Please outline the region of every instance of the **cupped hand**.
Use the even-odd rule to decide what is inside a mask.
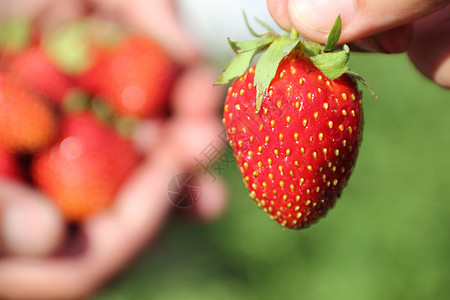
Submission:
[[[198,218],[206,220],[213,220],[224,210],[226,194],[225,187],[220,179],[214,181],[195,169],[195,157],[212,141],[220,145],[221,122],[212,115],[191,114],[195,110],[187,108],[188,104],[177,99],[184,107],[172,119],[161,125],[150,124],[141,130],[142,146],[153,139],[146,161],[138,168],[121,189],[111,209],[93,217],[80,224],[80,232],[75,237],[67,235],[64,222],[57,211],[43,195],[36,191],[16,183],[5,181],[0,182],[0,235],[2,256],[0,256],[0,298],[27,299],[46,299],[77,298],[87,296],[125,266],[136,254],[139,250],[158,234],[173,206],[168,197],[168,183],[176,174],[188,172],[196,172],[201,183],[202,194],[193,210]],[[202,68],[193,72],[197,77],[199,72],[209,72],[202,77],[211,79],[209,70]],[[199,82],[195,91],[177,92],[184,95],[203,93],[198,88]],[[203,91],[204,95],[217,95],[216,91]],[[209,80],[202,85],[207,89],[211,89]],[[204,99],[204,101],[214,101],[217,99]],[[185,76],[191,76],[188,71]]]
[[[0,298],[29,299],[72,299],[86,296],[93,292],[102,284],[126,265],[142,247],[158,234],[172,207],[167,194],[168,183],[176,175],[193,169],[189,162],[198,153],[196,145],[207,145],[211,139],[216,139],[216,133],[207,128],[218,128],[212,120],[204,120],[194,128],[206,130],[195,135],[201,139],[193,140],[194,146],[169,141],[156,146],[146,161],[134,173],[119,193],[113,207],[108,211],[91,218],[81,224],[80,233],[72,240],[63,239],[65,229],[61,217],[42,195],[27,188],[4,182],[1,185],[1,200],[17,207],[4,206],[2,230],[3,248],[8,254],[0,258]],[[221,181],[212,181],[208,177],[200,176],[203,192],[196,206],[197,217],[210,220],[218,216],[225,206],[225,190]],[[66,243],[61,252],[56,255],[45,256],[60,247],[62,242]],[[177,126],[189,121],[185,120],[169,131],[184,131]],[[194,152],[186,151],[189,147]]]
[[[187,34],[178,23],[167,1],[148,1],[159,7],[161,14],[157,17],[165,19],[172,41],[165,36],[160,39],[183,69],[173,88],[172,99],[172,116],[165,120],[145,122],[138,131],[136,142],[147,157],[120,189],[113,206],[108,210],[93,216],[80,224],[75,233],[68,229],[59,212],[43,194],[27,186],[5,180],[0,181],[0,299],[74,299],[87,297],[118,272],[146,245],[158,234],[174,206],[170,201],[167,193],[170,180],[179,173],[194,172],[200,180],[202,193],[191,212],[200,219],[208,221],[213,220],[223,212],[226,202],[226,189],[219,177],[214,180],[198,168],[195,158],[213,141],[216,145],[224,144],[220,137],[222,126],[216,114],[223,94],[222,89],[211,86],[217,77],[215,71],[201,60]],[[128,13],[120,16],[128,24],[150,34],[158,27],[148,23],[135,22],[150,13],[155,14],[151,6],[133,8],[133,1],[128,1]],[[116,14],[118,8],[122,15],[124,7],[113,7],[99,1],[93,1],[101,10]],[[176,48],[180,45],[185,45],[187,40],[192,47]]]

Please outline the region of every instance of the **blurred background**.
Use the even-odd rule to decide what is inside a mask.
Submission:
[[[368,90],[362,87],[365,116],[365,128],[362,147],[354,172],[340,199],[326,217],[306,230],[294,231],[283,228],[273,221],[250,200],[236,165],[232,163],[221,174],[229,187],[229,203],[225,214],[213,223],[198,223],[175,212],[157,238],[128,267],[105,286],[92,298],[97,300],[142,299],[321,299],[450,299],[450,175],[450,91],[438,87],[419,74],[404,54],[394,55],[351,53],[351,68],[369,82],[377,93],[379,101],[375,101]],[[179,11],[185,25],[193,34],[209,59],[218,67],[223,65],[233,54],[227,45],[226,36],[236,41],[249,37],[240,10],[224,1],[196,1],[178,0]],[[241,5],[250,17],[255,16],[272,24],[263,1],[240,1]]]
[[[373,85],[379,97],[378,103],[364,88],[365,129],[363,142],[355,170],[341,198],[325,218],[306,230],[294,231],[281,228],[251,201],[236,166],[232,165],[224,175],[230,189],[229,208],[220,220],[212,224],[196,225],[179,218],[174,217],[156,242],[122,274],[107,286],[95,299],[334,299],[448,299],[450,295],[450,218],[449,152],[450,148],[450,92],[436,86],[418,74],[404,55],[359,54],[353,53],[351,67]]]
[[[283,229],[274,222],[250,200],[238,170],[233,163],[223,175],[230,189],[229,208],[220,220],[212,224],[194,224],[182,218],[173,217],[157,242],[94,299],[331,299],[450,299],[450,218],[450,162],[448,155],[450,148],[450,91],[438,87],[418,73],[404,54],[394,55],[352,53],[351,68],[363,76],[378,93],[379,101],[375,101],[368,90],[362,87],[365,115],[364,139],[355,170],[341,198],[325,218],[306,230],[294,231]],[[236,23],[229,27],[231,39],[240,40],[246,29],[240,14],[235,12]],[[263,8],[256,15],[254,10],[248,13],[270,22]],[[190,27],[205,20],[189,20]],[[232,27],[241,33],[235,38]],[[218,1],[217,8],[225,1]]]

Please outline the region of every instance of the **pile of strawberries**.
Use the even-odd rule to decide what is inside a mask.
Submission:
[[[0,55],[0,179],[14,180],[37,188],[49,197],[60,209],[68,221],[78,221],[107,208],[112,202],[120,186],[142,159],[131,138],[130,130],[119,130],[122,124],[135,124],[141,120],[160,116],[166,112],[169,89],[175,75],[176,67],[161,47],[149,37],[133,34],[123,34],[112,42],[105,43],[88,37],[84,56],[75,69],[65,68],[48,45],[58,43],[57,38],[66,38],[59,33],[52,37],[35,29],[29,31],[27,41],[19,46],[14,44],[14,38],[9,42],[1,41]],[[62,56],[77,57],[77,43],[74,48],[66,47]]]

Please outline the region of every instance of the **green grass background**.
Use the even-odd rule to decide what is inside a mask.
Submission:
[[[377,103],[364,87],[365,130],[363,143],[355,170],[341,198],[326,217],[308,229],[299,231],[286,230],[273,221],[249,199],[235,164],[223,175],[230,186],[230,205],[221,219],[211,224],[195,224],[181,218],[172,218],[158,239],[127,269],[104,288],[94,299],[185,299],[310,299],[357,300],[384,299],[450,299],[450,91],[439,88],[420,75],[404,55],[352,54],[352,69],[360,73],[372,84],[380,99]]]

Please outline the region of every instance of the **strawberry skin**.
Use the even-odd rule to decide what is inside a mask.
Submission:
[[[22,181],[23,179],[23,175],[19,165],[15,156],[8,152],[0,148],[0,179],[4,178],[17,181]]]
[[[58,106],[62,103],[64,97],[69,90],[75,86],[71,79],[60,70],[55,65],[44,51],[43,49],[38,46],[33,46],[14,56],[9,63],[9,69],[28,87],[36,93],[47,99]]]
[[[94,64],[85,72],[79,76],[79,82],[85,89],[98,96],[110,104],[117,113],[140,118],[152,117],[161,112],[167,102],[169,89],[175,73],[175,67],[166,53],[155,41],[143,36],[131,35],[114,47],[100,56]]]
[[[105,209],[112,203],[117,192],[121,185],[140,161],[140,156],[130,141],[122,137],[111,128],[99,122],[92,114],[85,112],[66,116],[62,123],[62,138],[49,149],[34,159],[31,170],[31,175],[36,185],[54,201],[68,220],[75,221],[82,220],[95,213],[100,212]]]
[[[21,152],[34,153],[42,150],[53,142],[58,132],[58,122],[55,114],[50,106],[44,100],[23,87],[11,74],[0,73],[0,146],[6,150],[12,152]]]
[[[251,198],[273,219],[285,227],[297,229],[308,227],[326,214],[333,205],[345,186],[354,167],[362,137],[363,123],[362,103],[355,83],[345,74],[333,80],[329,79],[306,58],[298,52],[294,51],[280,62],[275,76],[265,93],[260,111],[256,114],[256,88],[254,84],[254,66],[236,80],[229,89],[225,102],[223,122],[226,128],[229,142],[233,149],[238,164]]]

